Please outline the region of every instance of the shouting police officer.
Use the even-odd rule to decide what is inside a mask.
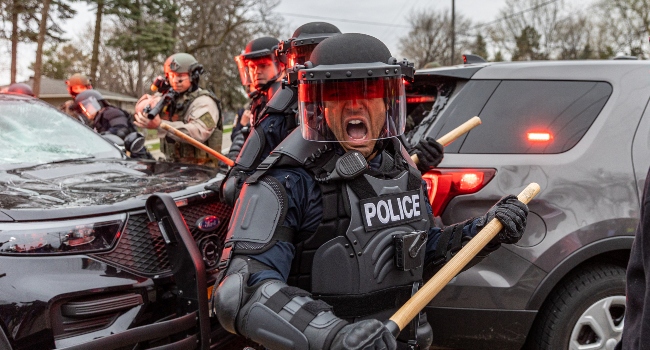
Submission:
[[[153,159],[144,146],[144,137],[137,132],[129,113],[108,103],[103,96],[96,90],[90,89],[82,92],[77,95],[74,100],[78,108],[92,124],[94,128],[98,133],[103,134],[109,133],[117,136],[124,140],[126,147],[132,158]]]
[[[167,58],[164,64],[164,70],[167,81],[171,87],[177,94],[161,114],[150,120],[141,112],[147,107],[154,107],[161,98],[160,94],[154,95],[144,95],[138,102],[136,106],[135,122],[137,126],[152,129],[157,129],[160,140],[160,148],[168,161],[206,165],[217,167],[219,162],[215,157],[185,142],[176,136],[168,133],[160,127],[162,123],[166,123],[200,142],[217,151],[221,152],[222,136],[223,131],[220,107],[220,102],[213,93],[199,87],[199,77],[204,72],[203,67],[192,55],[185,53],[176,53]]]
[[[299,112],[302,127],[288,136],[260,165],[246,181],[234,210],[220,266],[222,270],[212,299],[214,310],[224,328],[274,349],[396,349],[396,342],[382,323],[406,300],[425,278],[429,277],[494,217],[505,226],[483,252],[482,256],[498,248],[501,243],[514,243],[521,238],[526,224],[527,206],[512,196],[503,197],[486,215],[440,229],[431,227],[431,210],[420,174],[397,137],[404,131],[405,107],[403,77],[412,78],[413,68],[407,61],[398,62],[380,40],[363,34],[342,34],[323,41],[316,48],[304,68],[298,71]],[[417,317],[411,330],[400,335],[427,348],[431,341],[431,330],[423,317]]]
[[[231,169],[227,180],[223,182],[222,195],[228,204],[233,205],[236,199],[244,177],[254,170],[283,139],[298,126],[297,115],[297,88],[293,84],[284,86],[272,96],[270,100],[261,111],[259,116],[253,118],[247,141],[239,152],[232,151],[238,141],[243,143],[243,135],[234,140],[229,155],[236,155],[235,166]],[[281,42],[276,52],[276,58],[290,71],[297,64],[303,64],[309,57],[311,53],[318,43],[332,36],[340,34],[340,30],[334,25],[323,22],[311,22],[301,26],[295,31],[290,39]]]

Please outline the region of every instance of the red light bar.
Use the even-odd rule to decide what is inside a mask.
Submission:
[[[547,132],[531,132],[527,133],[527,138],[529,141],[533,141],[546,142],[551,140],[552,138],[551,134]]]
[[[407,103],[420,103],[435,102],[435,96],[407,96],[406,99]]]

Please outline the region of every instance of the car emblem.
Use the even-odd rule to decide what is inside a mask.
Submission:
[[[220,223],[220,222],[219,218],[213,215],[209,215],[211,216],[204,216],[197,220],[196,225],[196,226],[200,231],[204,232],[208,232],[212,231],[218,227]]]
[[[176,71],[180,68],[180,64],[175,60],[177,59],[173,59],[170,63],[170,69],[175,72]]]

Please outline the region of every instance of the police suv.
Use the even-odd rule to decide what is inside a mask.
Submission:
[[[407,135],[413,144],[423,137],[439,138],[473,116],[479,116],[483,123],[446,147],[444,160],[437,169],[424,174],[435,214],[445,223],[455,223],[483,213],[503,195],[519,193],[530,181],[540,183],[542,192],[529,204],[530,211],[526,233],[517,245],[504,245],[480,263],[453,279],[427,307],[428,319],[434,331],[434,346],[448,348],[493,349],[612,349],[621,336],[625,307],[625,271],[640,210],[640,199],[650,162],[650,111],[646,109],[650,96],[650,65],[649,61],[610,60],[606,61],[558,61],[507,63],[478,63],[417,71],[414,83],[407,88],[409,118],[413,128]]]

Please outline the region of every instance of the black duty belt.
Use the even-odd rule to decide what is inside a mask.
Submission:
[[[348,319],[372,315],[382,311],[401,307],[412,295],[412,285],[406,286],[399,286],[364,294],[354,295],[321,295],[313,294],[313,298],[324,301],[333,307],[334,314],[341,318]]]

